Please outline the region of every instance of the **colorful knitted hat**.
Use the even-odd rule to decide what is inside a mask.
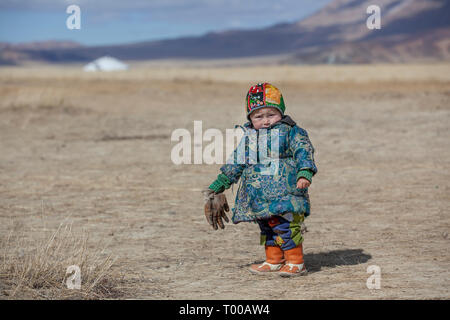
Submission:
[[[277,108],[284,116],[285,106],[283,98],[280,90],[274,86],[269,83],[258,83],[250,88],[247,94],[246,101],[246,107],[247,117],[250,121],[249,115],[254,111],[261,108],[266,107],[272,107]]]

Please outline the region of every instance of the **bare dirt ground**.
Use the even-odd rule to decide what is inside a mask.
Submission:
[[[351,66],[216,68],[159,67],[150,65],[112,74],[84,74],[72,67],[0,68],[0,233],[4,246],[7,233],[21,234],[30,245],[40,245],[43,233],[55,230],[62,223],[71,223],[74,231],[89,233],[88,250],[96,251],[105,243],[105,253],[118,258],[112,268],[121,273],[121,293],[110,298],[158,299],[450,299],[450,211],[450,64],[433,65]],[[259,244],[259,228],[253,223],[228,224],[224,230],[213,231],[203,216],[203,201],[200,190],[215,179],[220,165],[174,165],[171,160],[171,133],[179,127],[193,132],[193,120],[203,120],[203,128],[226,129],[245,122],[244,99],[249,86],[260,81],[271,82],[282,90],[289,114],[308,132],[316,151],[315,158],[319,170],[310,188],[312,212],[306,222],[308,229],[304,241],[305,259],[309,274],[305,277],[286,279],[273,275],[258,277],[246,271],[250,264],[264,259],[264,249]],[[56,291],[49,295],[39,294],[39,287],[24,292],[4,281],[0,286],[0,298],[56,298],[64,296]],[[381,288],[369,290],[366,285],[371,264],[381,268]],[[235,189],[226,191],[230,204],[234,202]]]

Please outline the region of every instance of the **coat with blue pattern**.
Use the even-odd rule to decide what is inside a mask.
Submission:
[[[297,175],[300,170],[308,169],[315,174],[317,170],[314,160],[314,149],[305,130],[296,125],[294,121],[288,116],[284,116],[281,120],[267,129],[253,130],[251,123],[246,123],[243,128],[245,133],[233,155],[220,169],[232,183],[236,183],[240,180],[240,184],[237,192],[232,219],[233,223],[263,219],[273,216],[291,212],[305,215],[306,218],[310,213],[310,205],[308,189],[297,189]],[[267,157],[263,154],[270,155],[275,150],[278,144],[278,156]],[[255,154],[258,155],[255,162]],[[267,152],[263,149],[267,148]],[[241,160],[245,157],[245,161]]]

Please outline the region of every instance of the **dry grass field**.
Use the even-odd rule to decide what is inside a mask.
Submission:
[[[397,299],[450,299],[450,69],[450,64],[345,66],[251,66],[247,67],[191,66],[164,63],[133,64],[129,72],[84,74],[77,66],[0,68],[0,299]],[[245,122],[244,99],[249,86],[260,81],[271,82],[282,90],[289,114],[307,131],[316,150],[315,157],[319,171],[310,188],[312,212],[306,223],[308,229],[304,241],[305,261],[310,273],[305,277],[286,279],[273,275],[258,277],[246,271],[250,264],[264,259],[264,250],[259,244],[259,228],[253,223],[227,224],[225,230],[213,231],[204,219],[201,189],[215,179],[220,165],[174,165],[171,160],[171,132],[180,127],[193,132],[193,120],[203,120],[203,128],[226,129]],[[77,264],[81,270],[81,289],[68,290],[66,268]],[[381,268],[381,289],[368,289],[366,284],[371,264]],[[230,204],[234,203],[235,188],[226,192]]]

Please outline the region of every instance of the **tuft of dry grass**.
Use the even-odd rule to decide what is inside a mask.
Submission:
[[[114,267],[116,259],[105,253],[106,247],[101,248],[96,246],[94,250],[89,247],[89,236],[86,232],[78,233],[73,232],[71,224],[61,223],[58,228],[40,244],[33,236],[34,241],[27,241],[27,236],[25,232],[16,233],[13,229],[7,236],[1,238],[0,247],[0,294],[11,299],[99,299],[118,298],[124,294],[121,285],[123,277]],[[81,273],[81,285],[79,289],[69,289],[70,285],[75,277],[75,273],[69,271],[68,266],[78,266]]]

